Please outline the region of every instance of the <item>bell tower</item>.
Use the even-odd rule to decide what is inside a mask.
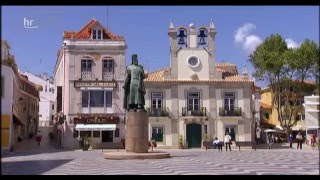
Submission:
[[[216,31],[212,18],[209,26],[202,26],[196,27],[192,22],[188,27],[184,26],[178,26],[176,29],[174,26],[172,20],[170,20],[169,32],[168,32],[170,44],[170,60],[171,72],[170,78],[172,79],[191,80],[189,79],[198,80],[207,80],[215,78],[215,39]]]

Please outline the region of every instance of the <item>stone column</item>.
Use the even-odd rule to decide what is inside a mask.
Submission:
[[[127,152],[143,153],[147,153],[149,148],[148,137],[148,116],[146,111],[144,110],[139,110],[136,112],[128,112],[126,116],[126,123],[125,148]]]

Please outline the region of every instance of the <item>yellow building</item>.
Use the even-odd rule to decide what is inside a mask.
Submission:
[[[278,119],[278,113],[275,106],[273,101],[271,89],[269,87],[262,89],[260,108],[261,120],[261,126],[264,128],[276,128],[281,130],[284,129],[280,126],[280,122]],[[306,127],[305,118],[304,112],[295,117],[294,115],[295,120],[297,120],[295,125],[291,128],[293,132],[294,131],[305,131]],[[298,103],[298,105],[302,105],[304,102],[303,96],[301,96],[301,98]],[[313,84],[315,83],[310,83]]]

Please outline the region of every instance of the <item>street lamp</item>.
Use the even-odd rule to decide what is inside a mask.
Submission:
[[[255,94],[252,94],[252,98],[251,96],[252,102],[252,108],[253,106],[252,113],[252,122],[254,130],[254,140],[257,141],[257,127],[255,115],[256,114],[255,105],[255,98],[256,100]]]

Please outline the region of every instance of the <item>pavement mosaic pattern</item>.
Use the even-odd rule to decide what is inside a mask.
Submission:
[[[76,175],[80,174],[93,175],[121,175],[140,174],[145,175],[150,174],[195,175],[199,174],[220,175],[243,175],[268,175],[279,174],[283,175],[290,174],[306,174],[319,175],[319,150],[305,149],[307,150],[289,149],[273,149],[269,150],[265,149],[251,150],[247,150],[219,151],[211,149],[207,151],[203,149],[173,150],[167,150],[161,149],[161,151],[166,151],[171,154],[171,158],[165,159],[126,160],[113,160],[105,159],[101,150],[86,151],[78,150],[65,151],[57,150],[32,151],[9,154],[3,157],[1,166],[3,175],[20,174],[55,175]]]

